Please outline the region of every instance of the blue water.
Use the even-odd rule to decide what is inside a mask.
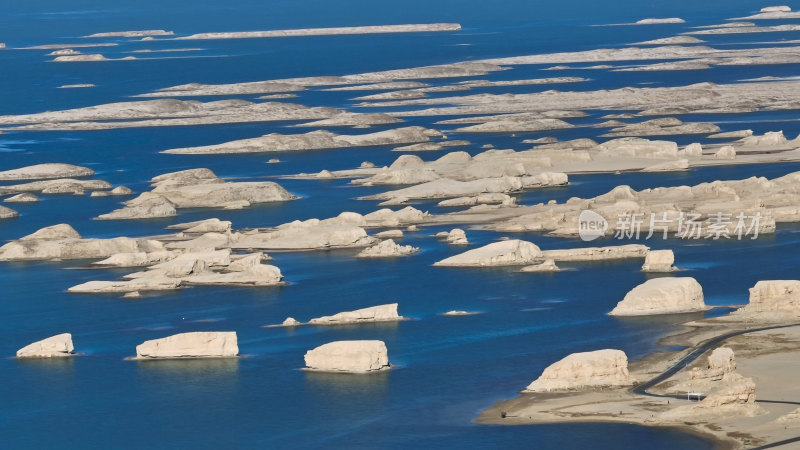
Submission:
[[[66,295],[65,288],[92,279],[115,279],[126,273],[118,270],[73,270],[85,262],[5,264],[1,266],[0,356],[11,356],[22,345],[59,332],[70,331],[82,356],[70,361],[0,361],[0,433],[3,448],[542,448],[711,449],[711,444],[673,430],[609,424],[581,424],[505,427],[475,425],[472,419],[495,402],[513,397],[552,362],[571,352],[618,347],[634,359],[657,349],[657,340],[694,315],[617,319],[605,315],[628,290],[646,279],[636,262],[566,265],[574,270],[553,274],[522,274],[507,270],[431,269],[431,263],[460,251],[428,237],[445,228],[428,227],[403,239],[423,251],[414,257],[371,263],[354,259],[352,250],[272,255],[291,285],[270,289],[197,288],[130,301],[114,296]],[[3,3],[0,38],[10,49],[0,51],[0,114],[30,113],[129,100],[129,96],[188,82],[227,83],[315,75],[337,75],[505,56],[606,47],[663,37],[752,12],[750,1],[664,2],[568,0],[548,3],[524,1],[243,1],[235,2],[143,0],[124,6],[94,0],[52,1]],[[258,180],[291,173],[351,168],[366,160],[388,165],[399,155],[382,147],[282,154],[280,165],[267,165],[265,155],[207,156],[161,155],[158,151],[288,131],[283,122],[228,125],[64,132],[15,131],[0,135],[0,170],[55,161],[91,166],[101,178],[142,192],[155,174],[206,166],[221,176]],[[171,223],[214,217],[233,221],[236,227],[269,226],[297,219],[330,217],[346,210],[368,213],[378,207],[355,198],[381,189],[351,186],[344,181],[279,180],[302,200],[235,211],[191,210],[173,219],[108,223],[90,219],[117,207],[120,199],[45,195],[39,203],[14,205],[22,217],[0,223],[0,240],[14,239],[45,226],[67,221],[86,237],[137,236],[159,233]],[[745,242],[650,241],[649,246],[674,249],[678,263],[703,284],[708,304],[727,305],[747,302],[747,291],[758,279],[796,279],[800,227],[782,226],[776,235]],[[17,47],[74,41],[77,36],[104,31],[163,28],[182,33],[426,22],[460,22],[461,32],[252,40],[144,42],[111,39],[121,45],[97,50],[115,59],[141,48],[200,47],[202,51],[180,54],[136,54],[143,60],[77,64],[52,64],[43,50],[11,50]],[[584,75],[592,81],[565,85],[478,89],[473,93],[611,89],[648,83],[661,87],[707,81],[722,83],[767,75],[796,76],[798,66],[717,67],[706,71],[669,72],[539,71],[546,66],[521,66],[484,77],[492,80]],[[523,204],[599,195],[622,183],[637,189],[758,176],[777,177],[800,169],[795,163],[699,169],[677,174],[584,175],[571,177],[570,187],[523,193],[517,199]],[[233,361],[124,362],[139,342],[180,332],[235,329],[244,358]],[[369,377],[302,372],[304,352],[323,343],[341,339],[384,339],[397,370]],[[261,328],[290,316],[302,319],[394,301],[411,320],[399,324],[332,328]],[[717,121],[724,131],[751,128],[758,133],[780,129],[793,138],[800,130],[793,111],[688,117],[683,120]],[[471,139],[470,154],[488,142],[499,148],[526,149],[520,140],[550,135],[565,139],[596,136],[600,130],[583,127],[543,134],[461,136],[444,127],[451,139]],[[311,106],[353,107],[353,93],[308,90],[293,101]],[[710,45],[736,49],[757,41],[800,38],[796,32],[706,37]],[[688,24],[635,27],[590,26],[672,16],[684,17]],[[578,246],[580,241],[521,234],[545,249]],[[470,230],[471,248],[497,240],[498,233]],[[472,316],[443,318],[440,314],[453,308],[481,312]],[[92,89],[56,89],[60,84],[95,83]],[[572,122],[589,125],[606,111],[588,111],[591,117]],[[408,124],[430,126],[438,118],[412,118]],[[418,202],[417,207],[440,213],[434,202]],[[675,137],[683,144],[698,137]],[[455,80],[430,80],[434,86]]]

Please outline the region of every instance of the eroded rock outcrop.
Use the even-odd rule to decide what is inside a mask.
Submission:
[[[640,244],[625,244],[627,245],[596,247],[589,247],[566,249],[547,250],[543,251],[543,257],[547,259],[551,259],[557,262],[579,262],[596,261],[644,258],[650,251],[648,247]]]
[[[629,316],[667,314],[701,311],[708,309],[705,304],[702,287],[694,278],[686,277],[674,278],[670,277],[650,279],[631,290],[625,297],[609,314],[613,316]]]
[[[338,313],[331,316],[325,316],[311,319],[308,323],[312,325],[336,325],[362,323],[387,322],[391,322],[404,320],[406,319],[398,314],[398,303],[381,305],[350,311]]]
[[[795,320],[800,316],[800,280],[766,280],[757,282],[755,286],[749,289],[749,303],[733,313],[728,317],[741,319],[745,318],[769,322],[775,322]]]
[[[219,358],[236,357],[239,353],[236,332],[190,332],[177,334],[163,338],[146,341],[136,347],[136,359],[167,359],[190,358]]]
[[[713,417],[734,416],[750,417],[759,414],[761,408],[756,404],[755,385],[753,379],[745,377],[737,373],[733,372],[725,375],[714,390],[707,395],[704,399],[696,404],[677,407],[662,414],[662,418],[677,419],[705,419]]]
[[[152,180],[152,190],[124,203],[125,207],[97,217],[101,220],[132,219],[144,219],[175,216],[178,208],[220,208],[237,209],[251,206],[253,204],[289,201],[297,198],[276,183],[272,182],[227,182],[219,178],[210,169],[193,169],[156,176]]]
[[[39,201],[39,197],[34,194],[30,193],[19,193],[21,194],[14,195],[3,200],[4,202],[11,203],[30,203]]]
[[[71,334],[67,333],[63,333],[30,344],[16,351],[16,358],[56,358],[73,356],[74,348]]]
[[[543,261],[543,252],[534,244],[528,241],[516,240],[508,240],[497,242],[450,257],[435,263],[434,266],[464,267],[516,266],[514,265],[531,265]]]
[[[145,239],[136,239],[124,237],[105,239],[82,238],[73,228],[66,224],[61,224],[41,229],[32,234],[10,242],[0,247],[0,261],[43,260],[88,259],[107,258],[115,254],[122,253],[156,252],[165,250],[160,241]]]
[[[377,340],[357,340],[353,341],[337,341],[328,343],[308,351],[305,355],[305,362],[307,370],[333,372],[358,373],[367,373],[387,370],[391,367],[388,358],[388,352],[384,342]]]
[[[643,272],[672,272],[678,270],[674,265],[674,254],[672,250],[666,249],[668,250],[650,250],[647,254],[642,269]]]
[[[705,370],[697,368],[693,369],[690,375],[692,380],[707,379],[714,381],[719,381],[727,374],[734,372],[736,368],[736,362],[733,350],[728,347],[720,347],[713,350],[707,359],[707,366]]]
[[[543,371],[542,375],[527,387],[523,392],[542,392],[576,390],[603,387],[629,386],[635,382],[628,370],[628,361],[627,356],[623,351],[610,349],[589,352],[574,353],[549,366]]]
[[[19,216],[18,212],[10,208],[3,206],[0,205],[0,219],[5,219],[14,218]]]
[[[386,239],[376,245],[367,248],[363,250],[356,255],[357,258],[385,258],[409,256],[419,252],[419,248],[408,245],[403,246],[395,243],[392,239]]]
[[[95,172],[88,168],[69,164],[53,163],[46,163],[29,166],[17,169],[9,170],[0,172],[0,181],[9,181],[47,179],[84,177],[89,176],[93,176]]]

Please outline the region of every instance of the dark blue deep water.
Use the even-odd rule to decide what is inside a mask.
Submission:
[[[0,448],[16,448],[590,448],[707,449],[713,445],[673,430],[609,424],[551,425],[507,427],[475,425],[472,419],[495,402],[511,398],[554,361],[572,352],[619,347],[633,359],[657,349],[657,341],[690,316],[617,319],[605,315],[630,289],[646,279],[637,262],[574,265],[574,270],[551,275],[516,273],[512,270],[460,270],[430,267],[433,262],[459,252],[429,237],[444,228],[426,228],[402,241],[422,248],[417,256],[390,261],[362,262],[350,251],[273,254],[290,286],[269,289],[197,288],[130,301],[114,296],[67,295],[66,288],[91,279],[116,279],[126,271],[75,270],[85,262],[2,264],[0,277]],[[600,1],[359,0],[177,1],[102,2],[97,0],[14,2],[0,1],[0,40],[10,48],[0,51],[0,115],[30,113],[130,100],[129,96],[188,82],[226,83],[318,75],[338,75],[504,56],[622,46],[627,43],[670,36],[694,26],[718,23],[765,6],[742,0],[687,2],[642,0]],[[228,125],[63,132],[15,131],[0,135],[0,171],[43,162],[65,162],[93,167],[99,178],[142,192],[155,174],[206,166],[221,176],[256,180],[283,174],[355,167],[364,159],[387,165],[399,155],[384,147],[282,154],[280,165],[264,164],[271,155],[199,156],[162,155],[158,151],[292,131],[279,122]],[[279,181],[302,200],[235,211],[184,210],[176,219],[103,223],[90,218],[116,208],[120,199],[44,195],[40,203],[15,205],[21,217],[0,223],[0,241],[14,239],[45,226],[67,222],[87,237],[138,236],[161,233],[168,224],[213,217],[234,221],[234,227],[269,226],[297,219],[330,217],[347,210],[365,213],[377,209],[375,203],[354,200],[379,189],[349,186],[346,181]],[[747,302],[747,289],[760,279],[794,279],[799,261],[800,227],[780,226],[778,234],[746,242],[649,242],[654,247],[673,248],[677,262],[704,286],[707,303],[725,305]],[[202,52],[138,54],[141,60],[57,65],[43,50],[15,50],[19,47],[75,41],[78,36],[105,31],[164,28],[182,34],[203,32],[458,21],[464,30],[454,33],[162,42],[149,43],[112,38],[121,45],[101,50],[115,59],[141,48],[202,47]],[[797,74],[797,65],[716,68],[706,71],[670,72],[540,71],[544,66],[521,66],[484,77],[492,80],[574,75],[592,78],[590,82],[559,86],[534,86],[485,92],[531,92],[550,89],[594,90],[652,83],[661,86]],[[520,203],[595,196],[623,183],[638,189],[753,176],[777,177],[800,169],[791,164],[699,169],[680,174],[587,175],[571,177],[571,187],[521,194]],[[234,330],[244,357],[233,361],[125,362],[140,342],[183,331]],[[378,375],[354,376],[301,372],[306,350],[340,339],[384,339],[396,370]],[[301,319],[396,301],[402,315],[416,319],[398,324],[331,328],[262,328],[291,316]],[[83,356],[69,361],[19,361],[8,357],[25,344],[68,330]],[[758,133],[781,129],[792,138],[800,131],[794,112],[699,117],[719,122],[724,131],[751,128]],[[546,134],[466,136],[448,132],[451,138],[471,139],[473,155],[487,142],[499,148],[526,149],[520,140]],[[352,107],[351,93],[308,90],[293,101],[311,106]],[[754,40],[799,39],[800,32],[709,37],[709,45],[736,48]],[[676,15],[688,24],[639,27],[593,26]],[[577,246],[577,241],[528,234],[519,236],[545,248]],[[473,248],[500,238],[495,232],[467,231]],[[595,137],[598,129],[580,128],[550,133],[560,138]],[[468,317],[441,317],[452,308],[482,312]],[[95,83],[93,89],[55,89],[62,84]],[[431,125],[434,118],[412,119],[409,124]],[[437,212],[433,202],[415,206]],[[681,144],[697,139],[677,136]]]

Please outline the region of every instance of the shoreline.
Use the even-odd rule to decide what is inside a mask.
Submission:
[[[665,405],[683,405],[682,399],[658,396],[665,394],[664,386],[697,366],[705,363],[705,354],[683,366],[677,373],[649,388],[653,395],[640,395],[633,392],[634,388],[655,378],[688,354],[709,341],[733,332],[742,331],[739,335],[731,336],[715,344],[712,348],[724,346],[736,348],[737,354],[744,355],[738,362],[748,370],[758,369],[754,378],[761,382],[759,375],[769,378],[775,374],[764,360],[776,355],[783,355],[782,361],[790,359],[785,357],[787,353],[800,351],[800,323],[749,323],[745,321],[725,321],[718,318],[711,318],[677,324],[673,333],[661,337],[652,351],[630,362],[630,372],[639,380],[633,386],[596,388],[542,393],[519,392],[517,397],[496,402],[481,412],[472,422],[481,425],[500,425],[511,426],[565,423],[620,423],[657,428],[673,429],[700,437],[722,450],[756,447],[785,440],[792,427],[783,423],[775,430],[774,420],[776,413],[762,408],[759,414],[750,418],[754,423],[748,429],[741,426],[742,416],[697,417],[696,421],[660,418],[656,415],[671,409]],[[781,394],[781,401],[756,399],[756,405],[779,403],[794,404],[784,400]],[[768,392],[775,387],[756,383],[757,395],[760,388]],[[795,341],[789,340],[780,332],[795,333]],[[758,341],[759,337],[766,342],[766,351],[761,351]],[[686,348],[678,350],[658,349],[667,346],[681,346]],[[780,347],[777,343],[791,342],[788,348]],[[780,393],[791,386],[778,386]],[[765,326],[784,327],[764,330]],[[692,400],[685,404],[698,404]]]

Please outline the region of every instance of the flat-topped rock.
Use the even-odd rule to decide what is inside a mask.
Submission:
[[[124,207],[96,217],[101,220],[145,219],[175,216],[179,208],[243,208],[254,204],[289,201],[297,198],[275,182],[228,182],[219,178],[209,169],[201,168],[169,173],[155,177],[151,180],[152,190],[124,203]]]
[[[351,341],[336,341],[325,344],[307,352],[304,357],[307,370],[333,372],[356,373],[369,373],[387,370],[391,367],[388,358],[388,352],[384,342],[377,340],[355,340]]]
[[[408,245],[403,246],[395,243],[392,239],[387,239],[382,241],[378,244],[364,249],[355,256],[358,258],[386,258],[408,256],[419,252],[419,248]]]
[[[609,349],[588,352],[574,353],[549,366],[543,371],[542,375],[527,387],[523,392],[544,392],[588,389],[602,387],[612,387],[632,385],[635,381],[628,372],[628,360],[624,351]]]
[[[73,356],[74,347],[73,345],[71,333],[63,333],[30,344],[18,350],[16,354],[16,358],[45,358],[68,357]]]
[[[146,239],[137,239],[122,237],[107,239],[84,239],[68,225],[62,224],[54,226],[47,227],[15,241],[10,242],[0,247],[0,261],[87,259],[107,258],[118,253],[130,253],[163,251],[164,247],[159,241]]]
[[[678,270],[674,265],[674,254],[672,250],[669,249],[665,250],[650,250],[647,254],[642,269],[643,272],[672,272]]]
[[[177,334],[163,338],[146,341],[136,347],[137,359],[166,359],[189,358],[217,358],[236,357],[239,353],[237,341],[237,336],[235,332],[190,332]]]
[[[53,163],[46,163],[29,166],[17,169],[9,170],[0,172],[0,181],[26,180],[69,178],[92,176],[96,173],[88,168],[69,164]]]
[[[749,303],[733,313],[730,318],[745,317],[749,319],[757,319],[761,321],[781,321],[796,320],[800,315],[800,280],[764,280],[756,283],[749,291]]]
[[[651,279],[634,288],[625,297],[609,314],[613,316],[633,316],[681,313],[703,311],[708,309],[704,302],[702,286],[694,278],[686,277],[674,278],[673,277]]]
[[[380,305],[351,311],[338,313],[331,316],[325,316],[311,319],[308,323],[312,325],[336,325],[360,323],[389,322],[405,320],[406,319],[398,314],[398,303]]]
[[[645,258],[649,251],[647,246],[639,244],[627,244],[618,246],[590,247],[567,249],[547,250],[543,251],[543,257],[547,259],[551,259],[557,262],[576,262],[595,261],[612,260],[634,258]]]
[[[733,349],[726,347],[720,347],[713,350],[707,359],[707,366],[705,370],[697,368],[693,369],[690,375],[692,380],[707,379],[718,381],[722,379],[727,374],[734,372],[736,368],[736,362]]]
[[[541,261],[543,258],[543,254],[539,247],[530,242],[519,240],[509,240],[494,243],[450,257],[435,263],[434,266],[469,267],[507,266],[522,265],[531,265]]]

